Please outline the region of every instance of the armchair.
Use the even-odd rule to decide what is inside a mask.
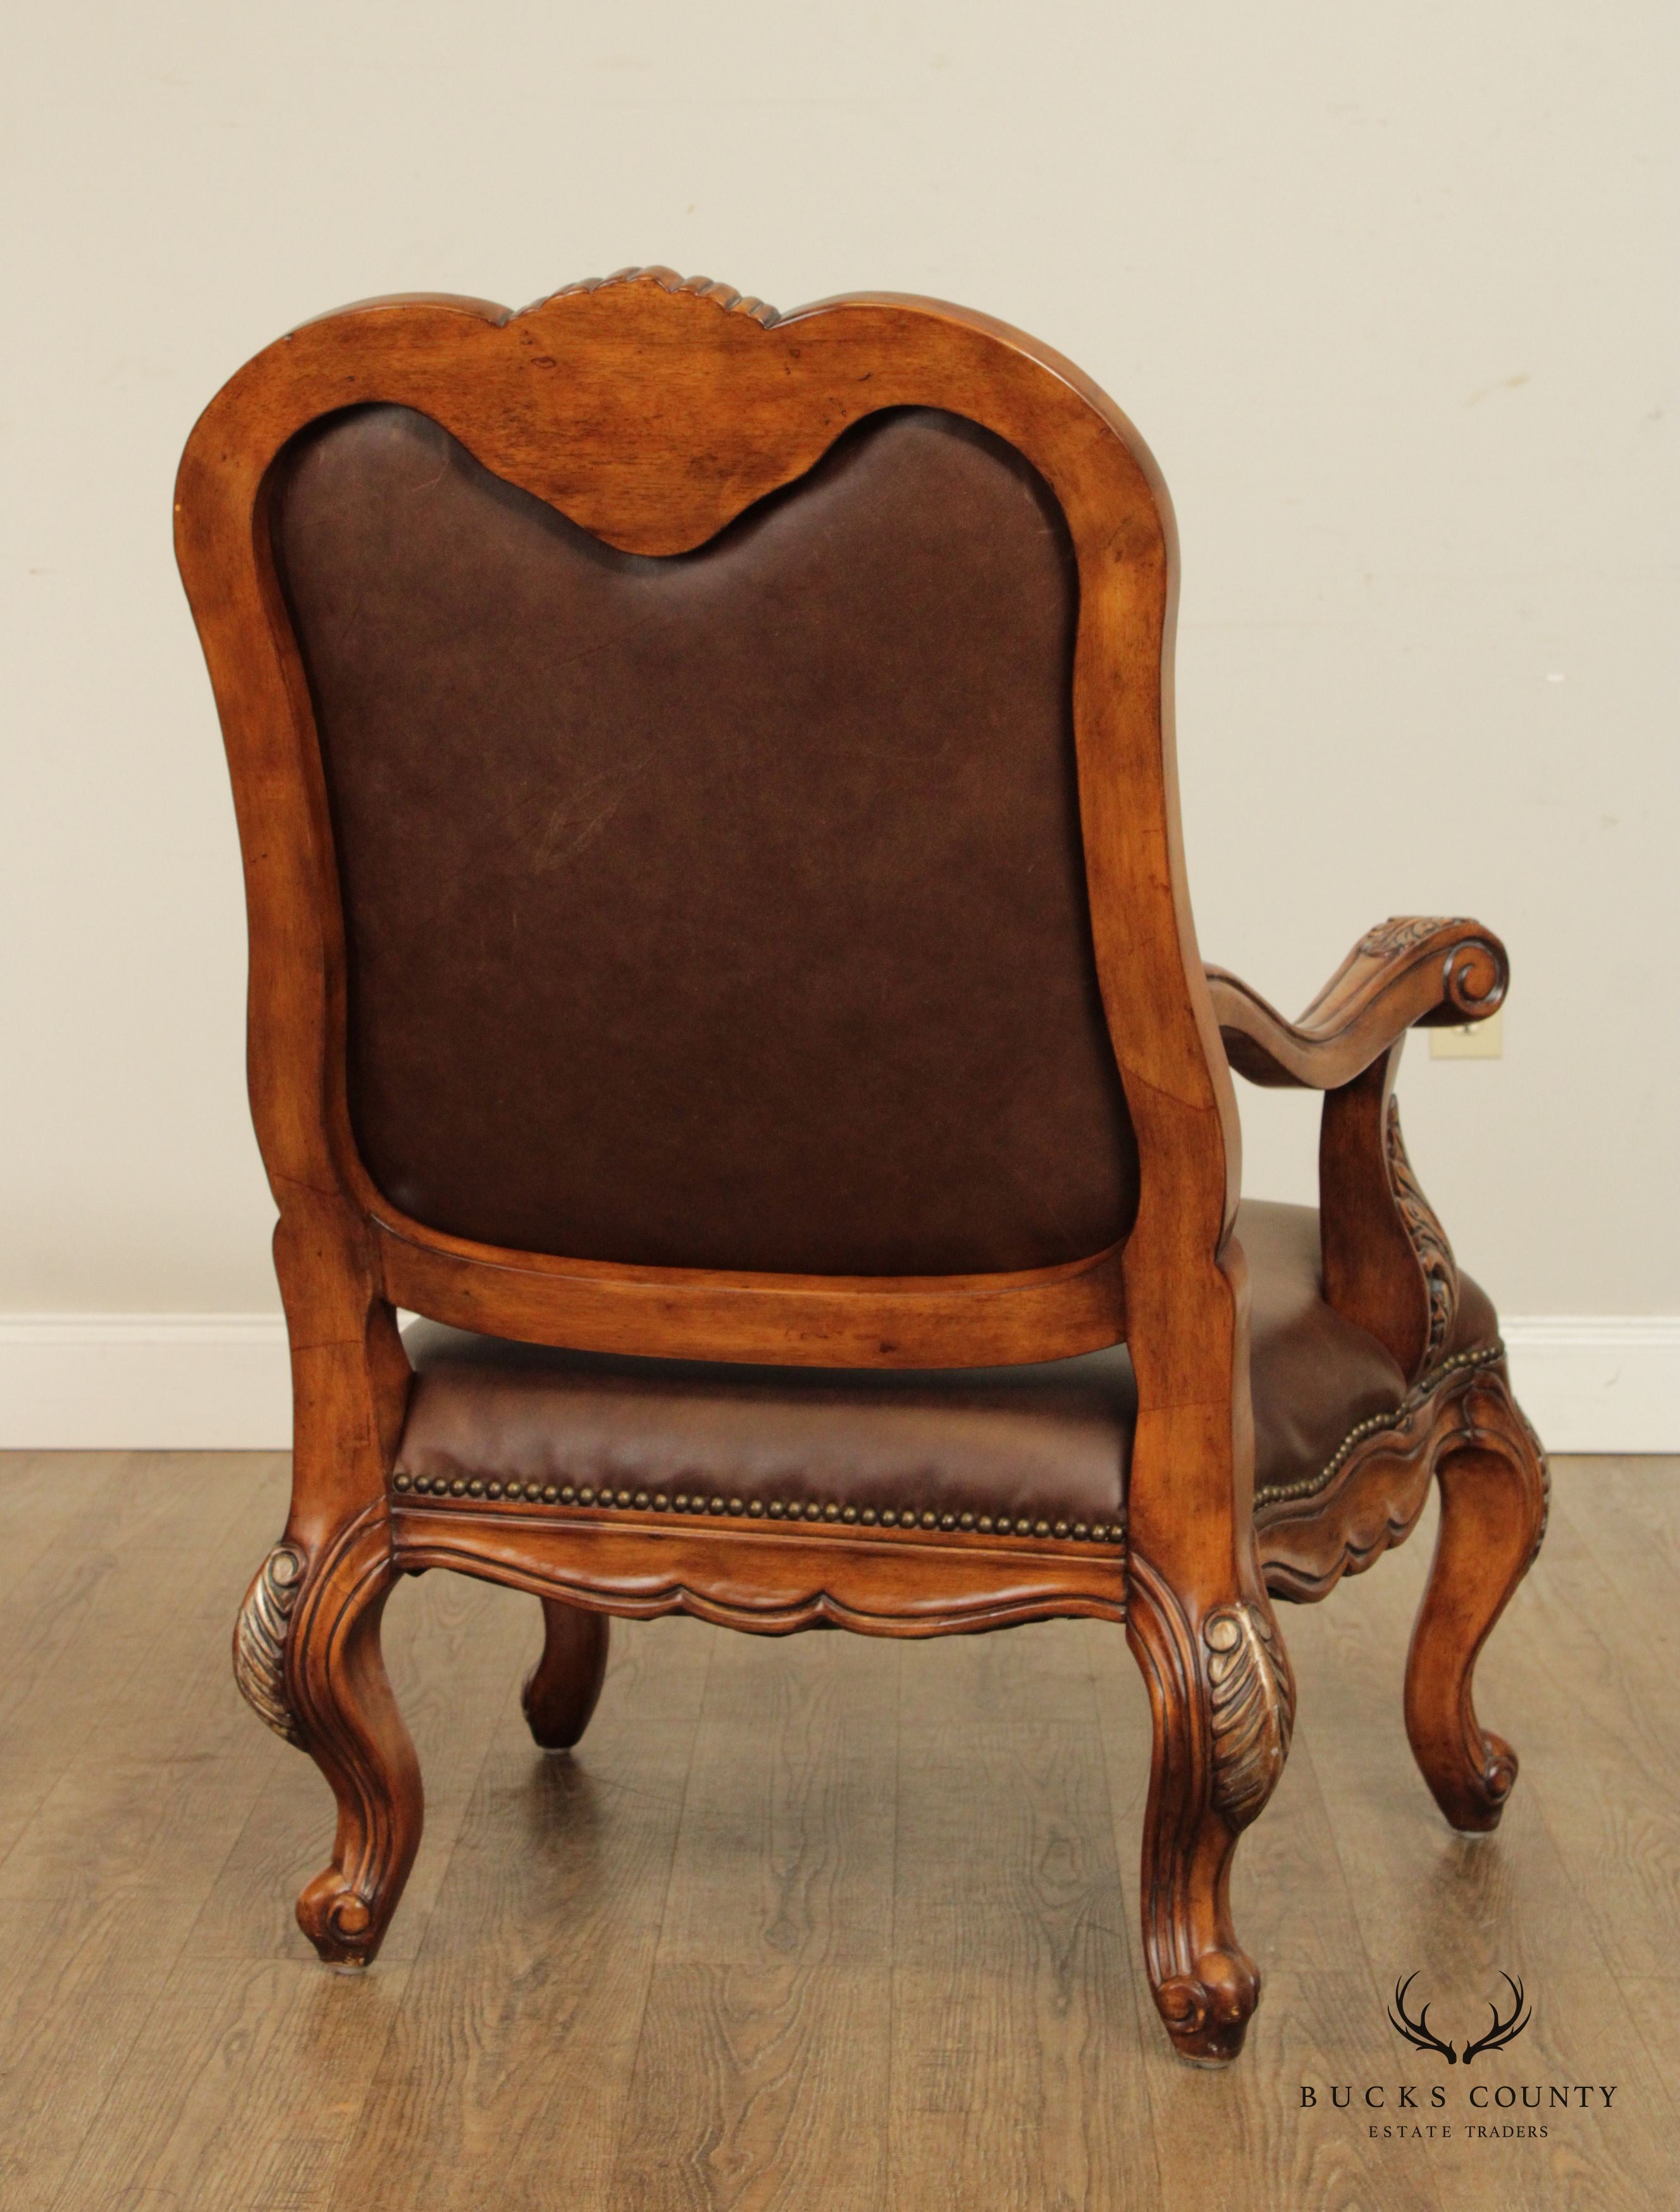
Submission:
[[[1517,1768],[1470,1705],[1475,1656],[1541,1540],[1545,1462],[1511,1395],[1492,1307],[1455,1260],[1406,1162],[1391,1086],[1407,1028],[1490,1012],[1507,987],[1503,949],[1473,922],[1401,920],[1372,931],[1297,1024],[1197,954],[1178,834],[1169,697],[1176,552],[1166,488],[1132,426],[1070,363],[989,319],[919,299],[863,295],[783,317],[721,286],[648,269],[567,289],[520,313],[457,298],[375,301],[297,329],[238,372],[193,429],[177,483],[177,553],[217,697],[240,822],[251,930],[249,1077],[293,1357],[293,1505],[236,1624],[235,1674],[261,1717],[315,1759],[339,1808],[333,1855],[297,1909],[323,1960],[357,1966],[375,1956],[420,1840],[422,1784],[380,1659],[380,1613],[397,1577],[450,1567],[539,1597],[547,1638],[524,1701],[539,1745],[576,1743],[601,1684],[610,1616],[685,1612],[762,1634],[825,1625],[910,1638],[1080,1613],[1123,1625],[1148,1686],[1154,1735],[1142,1888],[1147,1972],[1173,2047],[1207,2064],[1236,2056],[1260,1988],[1227,1905],[1232,1852],[1282,1771],[1295,1694],[1272,1598],[1316,1599],[1409,1533],[1437,1475],[1445,1511],[1407,1678],[1406,1724],[1426,1781],[1456,1826],[1494,1826]],[[1324,1091],[1319,1210],[1243,1201],[1232,1073]]]

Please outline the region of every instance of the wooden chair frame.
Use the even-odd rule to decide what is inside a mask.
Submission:
[[[290,1340],[296,1416],[291,1516],[253,1585],[234,1636],[238,1678],[264,1717],[316,1759],[339,1804],[334,1857],[300,1899],[299,1919],[325,1960],[371,1960],[402,1889],[421,1832],[420,1777],[380,1659],[379,1616],[397,1576],[446,1565],[531,1591],[545,1601],[547,1648],[525,1695],[539,1743],[576,1741],[606,1662],[606,1616],[681,1611],[770,1634],[825,1622],[896,1637],[977,1630],[1059,1613],[1124,1620],[1153,1701],[1154,1752],[1144,1854],[1144,1929],[1151,1984],[1176,2049],[1205,2063],[1235,2056],[1259,1990],[1227,1902],[1232,1850],[1282,1771],[1294,1694],[1268,1593],[1315,1598],[1409,1532],[1437,1472],[1446,1510],[1407,1680],[1408,1728],[1425,1777],[1456,1826],[1491,1828],[1516,1771],[1509,1748],[1479,1729],[1469,1698],[1474,1656],[1540,1540],[1545,1466],[1494,1353],[1440,1365],[1458,1280],[1448,1247],[1406,1167],[1390,1093],[1406,1029],[1491,1012],[1506,989],[1502,948],[1473,922],[1405,920],[1371,933],[1298,1025],[1199,959],[1184,874],[1170,708],[1176,553],[1166,490],[1138,434],[1100,391],[1052,351],[984,317],[914,297],[853,295],[782,317],[723,288],[655,269],[568,289],[518,314],[473,300],[408,296],[344,309],[271,344],[228,382],[193,429],[177,485],[177,554],[214,683],[232,771],[251,922],[249,1083],[259,1142],[280,1213],[274,1250]],[[1097,969],[1141,1158],[1141,1204],[1126,1242],[1074,1264],[1009,1275],[870,1279],[622,1267],[476,1245],[405,1217],[370,1182],[346,1108],[344,931],[312,696],[276,574],[267,520],[271,465],[294,434],[331,411],[369,400],[403,404],[439,422],[486,467],[625,551],[669,556],[701,545],[759,497],[803,476],[852,423],[887,407],[941,408],[985,426],[1030,459],[1062,503],[1079,572],[1074,699],[1079,792]],[[837,1366],[968,1364],[1044,1359],[1126,1340],[1140,1405],[1123,1542],[575,1512],[517,1495],[421,1498],[391,1478],[411,1378],[394,1316],[400,1307],[475,1330],[584,1349]],[[1295,1496],[1255,1495],[1244,1258],[1233,1231],[1240,1169],[1232,1070],[1324,1091],[1324,1273],[1330,1301],[1390,1345],[1415,1386],[1403,1407]]]

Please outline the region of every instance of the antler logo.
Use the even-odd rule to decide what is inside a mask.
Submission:
[[[1427,2028],[1427,2003],[1415,2021],[1406,2012],[1406,1994],[1417,1975],[1415,1972],[1397,1984],[1394,2003],[1388,2014],[1395,2029],[1418,2049],[1438,2051],[1450,2066],[1461,2063],[1460,2055],[1452,2041],[1443,2042]],[[1467,2041],[1462,2055],[1462,2063],[1468,2064],[1482,2051],[1501,2047],[1514,2039],[1528,2024],[1532,2013],[1526,2008],[1522,1983],[1502,1972],[1514,2001],[1509,2016],[1501,2021],[1497,2004],[1489,2002],[1494,2025],[1488,2033],[1474,2041]]]

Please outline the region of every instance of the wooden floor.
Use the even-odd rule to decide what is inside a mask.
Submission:
[[[277,1455],[18,1455],[0,1460],[0,2212],[417,2212],[775,2208],[780,2212],[1073,2212],[1073,2208],[1665,2207],[1680,2202],[1680,2051],[1673,1971],[1680,1929],[1680,1467],[1656,1460],[1561,1462],[1548,1547],[1483,1661],[1481,1705],[1526,1762],[1501,1835],[1470,1844],[1443,1827],[1411,1765],[1399,1718],[1399,1674],[1431,1533],[1320,1607],[1282,1613],[1300,1681],[1300,1724],[1287,1778],[1238,1857],[1237,1920],[1268,1981],[1245,2059],[1223,2075],[1183,2069],[1166,2054],[1139,1969],[1135,1866],[1147,1747],[1147,1707],[1120,1632],[1075,1622],[913,1646],[828,1634],[758,1640],[679,1620],[620,1626],[600,1713],[575,1757],[544,1759],[524,1734],[515,1692],[539,1638],[535,1602],[441,1574],[402,1589],[387,1613],[387,1650],[427,1778],[427,1839],[383,1960],[360,1978],[320,1969],[290,1918],[294,1893],[325,1859],[331,1802],[313,1766],[259,1726],[232,1688],[227,1638],[242,1588],[284,1517],[285,1464]],[[1396,1978],[1416,1969],[1437,2029],[1475,2033],[1503,1969],[1526,1983],[1532,2027],[1468,2075],[1402,2044],[1384,2017]],[[1330,2085],[1401,2085],[1446,2087],[1452,2140],[1372,2140],[1380,2113],[1332,2106]],[[1482,2124],[1544,2123],[1545,2139],[1464,2137],[1473,2083],[1593,2085],[1588,2107],[1477,2114]]]

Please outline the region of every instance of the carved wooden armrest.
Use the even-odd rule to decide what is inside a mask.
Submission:
[[[1451,1025],[1483,1019],[1502,1004],[1508,981],[1508,959],[1499,939],[1467,918],[1397,917],[1369,931],[1296,1023],[1289,1023],[1233,975],[1208,969],[1209,991],[1232,1067],[1259,1085],[1318,1089],[1325,1092],[1319,1152],[1320,1229],[1324,1291],[1330,1304],[1385,1344],[1413,1384],[1444,1358],[1453,1335],[1459,1299],[1458,1273],[1452,1249],[1408,1162],[1392,1090],[1404,1037],[1410,1027]]]
[[[1332,1091],[1351,1082],[1397,1043],[1411,1026],[1455,1025],[1483,1019],[1500,1006],[1508,981],[1508,960],[1500,939],[1468,918],[1396,917],[1367,932],[1296,1022],[1288,1022],[1239,978],[1214,966],[1206,969],[1209,988],[1231,1067],[1257,1085]]]

